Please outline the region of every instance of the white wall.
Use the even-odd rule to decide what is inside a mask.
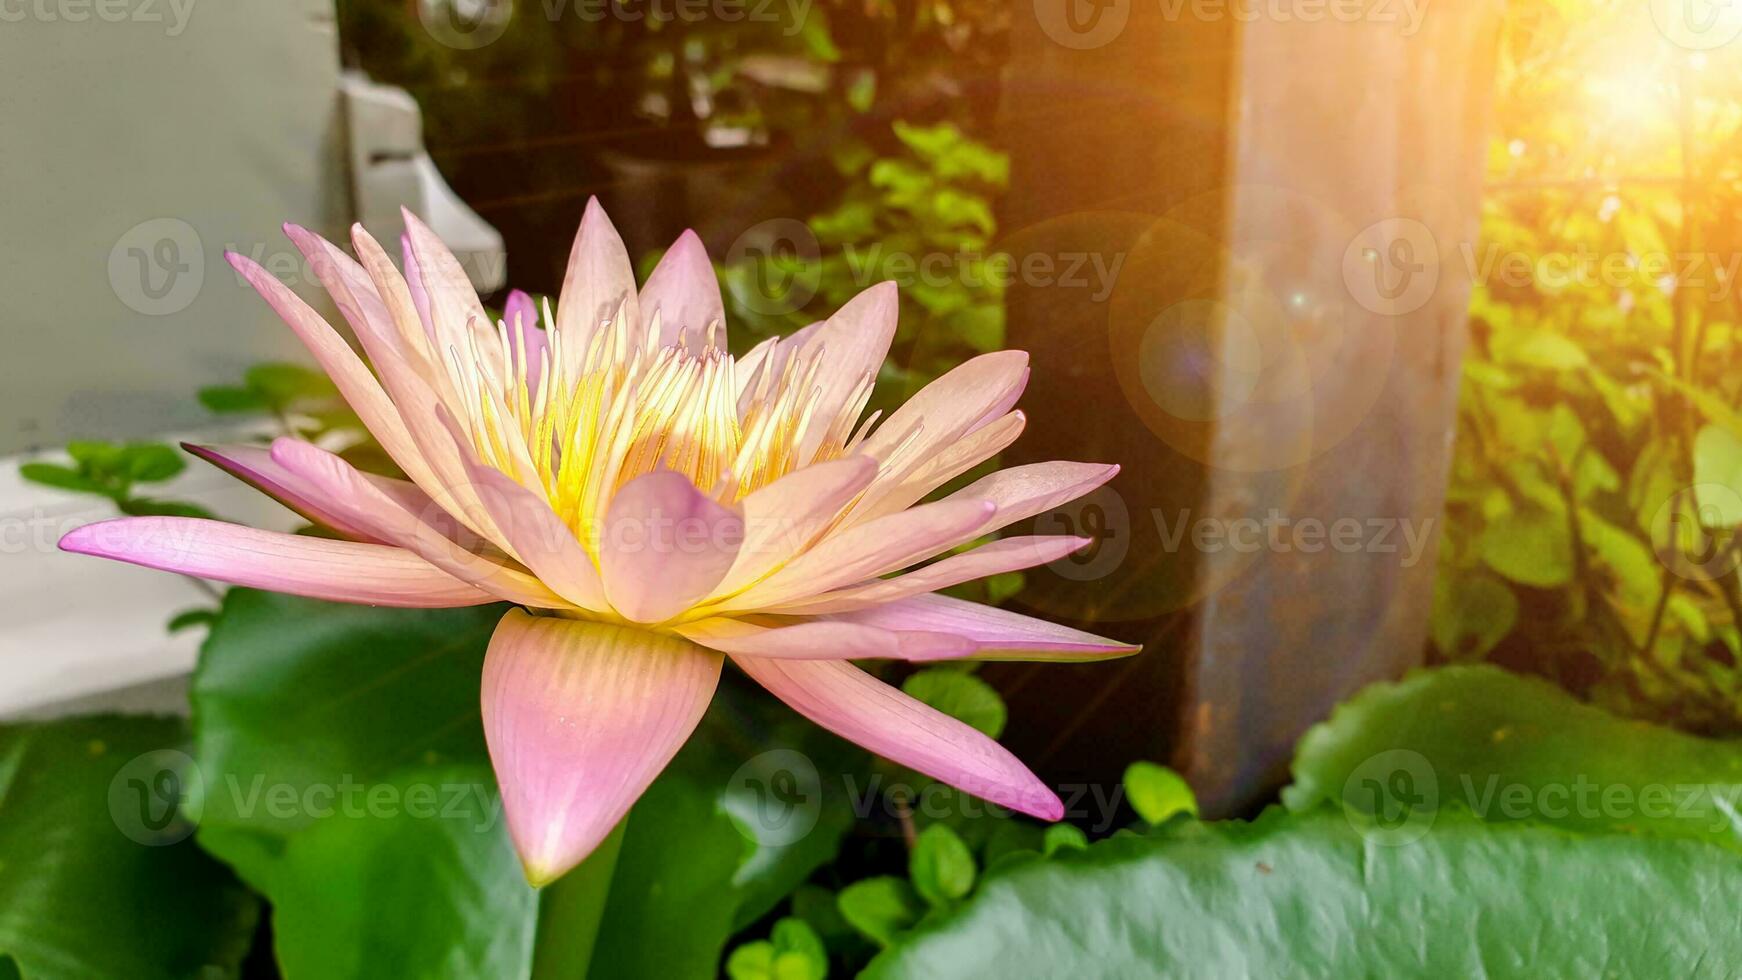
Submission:
[[[349,212],[342,159],[337,47],[331,0],[0,0],[0,374],[0,456],[63,443],[71,437],[124,438],[201,427],[212,420],[191,397],[197,387],[236,379],[246,364],[269,358],[301,358],[300,346],[222,260],[227,247],[288,263],[294,254],[278,230],[289,219],[328,233],[344,229]],[[313,295],[293,272],[298,290]]]

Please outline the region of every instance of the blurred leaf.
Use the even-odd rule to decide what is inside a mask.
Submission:
[[[1436,578],[1431,626],[1432,640],[1442,656],[1453,659],[1480,659],[1501,642],[1513,629],[1519,618],[1519,603],[1513,590],[1503,582],[1480,570],[1469,572],[1444,568]]]
[[[203,626],[209,626],[216,621],[218,614],[216,610],[205,608],[195,608],[182,611],[173,616],[166,626],[167,631],[172,634],[178,633],[188,629]]]
[[[960,670],[946,667],[935,667],[917,671],[902,682],[902,690],[922,702],[966,723],[992,738],[997,738],[1003,731],[1007,717],[1006,706],[997,691],[984,681]]]
[[[199,389],[197,397],[201,404],[210,411],[217,413],[243,413],[268,411],[271,407],[270,402],[260,393],[249,388],[234,386],[210,386]]]
[[[118,502],[119,510],[130,516],[158,516],[213,519],[214,515],[208,509],[192,503],[148,498],[129,498]]]
[[[1694,466],[1695,494],[1701,521],[1708,526],[1728,528],[1742,525],[1742,436],[1714,424],[1699,429],[1694,448]]]
[[[261,396],[269,405],[284,407],[299,399],[310,398],[329,398],[338,396],[337,389],[325,374],[317,370],[297,364],[277,362],[255,364],[246,370],[244,377],[246,387]]]
[[[1482,534],[1478,545],[1483,559],[1493,570],[1516,582],[1541,588],[1564,585],[1571,580],[1573,569],[1570,540],[1565,517],[1538,509],[1529,509],[1504,516],[1488,524]]]
[[[56,464],[42,463],[25,463],[20,468],[20,474],[25,480],[42,485],[73,492],[94,494],[108,497],[113,495],[111,489],[102,483],[71,468]]]
[[[168,445],[144,443],[135,443],[122,448],[120,464],[126,476],[136,482],[161,482],[179,475],[186,467],[185,461],[176,449]]]
[[[228,871],[197,848],[175,811],[179,800],[197,808],[198,788],[185,761],[186,733],[180,720],[104,716],[0,727],[0,953],[10,964],[0,974],[33,978],[126,978],[130,980],[236,977],[253,937],[260,904]]]
[[[1735,809],[1742,801],[1742,743],[1708,740],[1618,717],[1580,702],[1551,684],[1486,666],[1458,666],[1418,672],[1399,682],[1371,685],[1302,737],[1292,766],[1295,783],[1283,792],[1284,804],[1305,811],[1326,801],[1343,801],[1358,775],[1378,777],[1383,788],[1395,771],[1406,771],[1421,793],[1434,786],[1441,820],[1449,809],[1466,809],[1485,820],[1546,822],[1581,831],[1627,831],[1661,837],[1690,837],[1742,851],[1742,822]]]
[[[1063,849],[1079,850],[1087,848],[1089,844],[1087,837],[1082,830],[1073,825],[1065,823],[1058,823],[1047,827],[1044,833],[1042,843],[1042,853],[1048,857]]]
[[[233,588],[206,641],[192,684],[196,754],[210,789],[198,839],[271,901],[276,954],[288,977],[374,977],[384,961],[404,975],[516,976],[527,970],[537,906],[501,824],[492,784],[478,714],[478,679],[484,651],[501,607],[406,611],[329,603]],[[412,807],[434,794],[435,813]]]
[[[966,896],[972,889],[976,874],[973,855],[957,833],[945,824],[933,823],[919,833],[909,858],[909,874],[915,891],[932,906],[945,906]]]
[[[879,876],[855,882],[844,887],[838,895],[838,907],[843,917],[859,932],[880,945],[888,946],[898,933],[912,926],[919,918],[921,906],[912,886],[904,879],[891,876]]]
[[[1195,795],[1184,779],[1171,769],[1151,762],[1140,761],[1130,764],[1123,775],[1127,797],[1133,808],[1144,821],[1158,826],[1177,814],[1185,813],[1195,817],[1199,812]]]
[[[828,972],[828,955],[821,940],[807,923],[798,918],[786,917],[775,923],[771,940],[756,941],[737,948],[727,960],[726,973],[733,980],[824,980]]]
[[[970,901],[902,936],[863,971],[864,978],[1057,977],[1078,975],[1088,961],[1099,976],[1362,977],[1575,976],[1723,977],[1742,950],[1742,922],[1733,912],[1742,895],[1742,858],[1696,842],[1624,837],[1580,837],[1551,828],[1486,825],[1467,817],[1443,813],[1431,833],[1403,847],[1375,846],[1336,811],[1321,809],[1300,816],[1274,810],[1251,824],[1192,825],[1189,831],[1155,837],[1121,836],[1044,860],[1010,862],[990,874]]]

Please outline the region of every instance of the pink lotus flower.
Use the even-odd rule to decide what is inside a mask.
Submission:
[[[1063,815],[1059,798],[996,741],[857,669],[851,659],[945,660],[965,657],[1088,660],[1135,653],[1136,647],[937,593],[947,586],[1055,560],[1087,544],[1081,537],[1009,537],[885,578],[1091,491],[1118,472],[1113,465],[1053,461],[996,472],[936,502],[919,503],[934,490],[1010,445],[1025,425],[1015,405],[1029,373],[1021,351],[978,356],[929,385],[879,426],[859,420],[897,325],[897,292],[890,282],[866,290],[831,318],[734,358],[725,351],[722,297],[710,263],[693,232],[680,237],[638,292],[624,245],[596,201],[588,203],[555,311],[516,294],[494,327],[459,264],[423,223],[408,214],[402,274],[365,229],[352,229],[358,260],[295,225],[286,229],[360,339],[374,373],[322,317],[249,258],[227,258],[296,333],[409,481],[367,475],[311,443],[282,437],[270,447],[199,447],[195,451],[347,540],[291,535],[190,518],[130,518],[80,527],[61,540],[64,549],[257,588],[340,601],[406,607],[515,603],[496,628],[483,669],[482,718],[512,837],[534,884],[549,882],[580,862],[611,830],[698,725],[726,658],[808,719],[887,758],[1006,807],[1051,820]]]

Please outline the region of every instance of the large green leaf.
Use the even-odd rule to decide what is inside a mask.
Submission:
[[[1315,977],[1729,977],[1742,953],[1742,857],[1695,841],[1574,835],[1551,827],[1485,824],[1465,815],[1443,815],[1431,833],[1403,846],[1386,846],[1367,837],[1334,809],[1298,815],[1274,811],[1252,824],[1196,825],[1156,839],[1122,835],[1081,850],[1060,850],[1052,859],[1004,862],[959,911],[922,924],[875,959],[862,976],[873,978],[1035,977],[1096,976]]]
[[[179,801],[189,796],[197,809],[197,784],[191,782],[182,723],[173,719],[98,717],[0,727],[0,975],[35,980],[58,978],[170,978],[235,976],[250,944],[258,914],[258,901],[226,870],[185,838],[190,828],[176,816]]]
[[[475,811],[496,805],[478,713],[478,684],[483,657],[500,608],[416,611],[346,606],[233,589],[209,638],[193,686],[199,759],[212,789],[199,839],[272,899],[280,961],[290,979],[362,976],[378,971],[382,960],[318,936],[368,936],[374,950],[420,949],[416,957],[395,955],[396,975],[525,977],[533,960],[528,938],[538,912],[499,821],[481,821]],[[614,861],[588,862],[570,875],[609,877],[608,883],[567,880],[550,893],[542,928],[597,937],[578,949],[536,942],[552,964],[590,955],[594,977],[713,976],[731,932],[761,916],[835,852],[853,817],[841,775],[862,765],[857,756],[736,676],[728,676],[703,725],[628,817]],[[412,786],[468,787],[473,803],[444,819],[408,818],[403,805]],[[372,790],[396,805],[357,819],[326,812],[329,793],[366,797]],[[577,891],[590,893],[585,901],[556,901]],[[290,803],[270,806],[275,791]],[[350,853],[351,866],[332,867]]]
[[[1549,683],[1485,666],[1459,666],[1419,672],[1398,683],[1370,686],[1301,739],[1293,766],[1295,783],[1283,792],[1284,803],[1299,811],[1339,800],[1361,811],[1401,813],[1405,797],[1425,816],[1455,808],[1492,821],[1530,820],[1584,830],[1624,830],[1659,836],[1692,837],[1742,849],[1742,744],[1704,739],[1612,715],[1578,701]]]
[[[699,730],[630,814],[589,976],[616,978],[715,977],[729,936],[765,914],[836,853],[854,818],[845,775],[862,774],[868,762],[860,752],[809,724],[734,674],[728,674]]]
[[[496,607],[430,611],[384,610],[232,589],[205,645],[192,687],[198,760],[209,791],[198,840],[270,899],[279,964],[288,980],[376,976],[390,962],[396,976],[526,976],[537,903],[506,838],[483,743],[478,704],[478,678],[487,641],[501,610]]]

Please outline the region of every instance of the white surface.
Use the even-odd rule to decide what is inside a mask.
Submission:
[[[305,359],[293,337],[223,261],[226,248],[255,257],[312,299],[299,260],[279,229],[289,219],[331,235],[349,224],[332,0],[202,1],[126,6],[138,16],[113,18],[105,4],[5,4],[20,17],[0,16],[0,228],[6,235],[0,283],[7,310],[0,323],[0,455],[59,446],[70,438],[124,438],[207,425],[210,419],[190,395],[200,386],[234,382],[247,364],[270,359]]]
[[[62,702],[186,674],[192,667],[204,629],[193,629],[171,637],[164,625],[179,610],[213,604],[195,585],[177,575],[60,551],[54,546],[61,533],[86,523],[117,516],[108,502],[26,483],[17,468],[28,459],[0,459],[0,608],[6,612],[0,627],[0,716],[10,716]],[[150,495],[199,502],[221,517],[260,527],[289,530],[303,522],[271,499],[198,459],[190,459],[187,472]]]
[[[485,295],[505,285],[507,263],[502,235],[461,200],[447,184],[422,144],[422,121],[420,107],[404,89],[378,84],[353,71],[342,78],[349,132],[353,198],[359,219],[378,240],[392,248],[404,231],[401,205],[418,214],[457,257],[475,288]]]

